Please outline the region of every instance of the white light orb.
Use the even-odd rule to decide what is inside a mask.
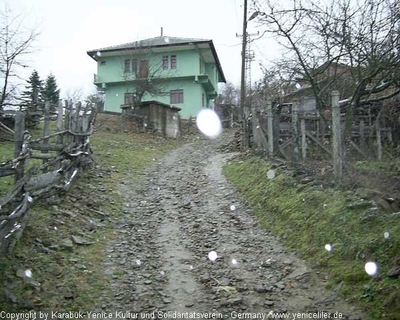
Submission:
[[[367,262],[365,265],[365,269],[366,273],[370,276],[373,276],[377,274],[378,268],[377,264],[374,262]]]
[[[213,262],[217,260],[218,256],[216,251],[212,251],[208,253],[208,256],[209,260]]]
[[[389,239],[390,237],[390,233],[388,232],[384,232],[384,237],[385,239]]]
[[[212,139],[217,137],[217,136],[221,134],[222,130],[222,127],[221,122],[217,114],[213,110],[209,109],[202,109],[197,116],[196,121],[197,126],[200,131],[205,135]]]
[[[325,250],[328,250],[326,251],[331,252],[333,248],[331,244],[326,244],[325,246]]]

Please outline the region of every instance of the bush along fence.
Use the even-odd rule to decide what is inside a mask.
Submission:
[[[67,190],[80,169],[92,164],[91,152],[89,138],[93,131],[93,125],[95,118],[95,107],[90,104],[83,106],[79,102],[75,104],[65,101],[65,105],[60,101],[57,114],[57,127],[56,132],[50,134],[50,104],[46,102],[44,110],[44,122],[43,137],[33,140],[29,131],[25,130],[25,116],[22,112],[15,115],[14,128],[14,159],[0,164],[0,179],[6,176],[14,176],[14,186],[0,198],[0,252],[11,251],[21,236],[29,216],[29,209],[33,202],[40,198],[47,197],[59,190]]]
[[[363,116],[358,116],[353,119],[351,133],[345,142],[344,136],[345,128],[345,112],[342,112],[342,106],[339,100],[339,92],[334,90],[331,94],[331,110],[323,116],[316,112],[307,112],[300,101],[295,99],[290,103],[279,106],[267,103],[266,112],[256,112],[247,120],[247,127],[249,131],[248,142],[252,147],[262,151],[266,156],[273,157],[280,156],[297,165],[308,158],[312,159],[313,155],[310,151],[311,147],[316,147],[332,161],[333,172],[336,180],[340,182],[343,176],[343,170],[346,166],[345,159],[354,158],[382,160],[384,143],[393,144],[393,128],[387,125],[381,111],[371,113],[372,106],[367,114]]]

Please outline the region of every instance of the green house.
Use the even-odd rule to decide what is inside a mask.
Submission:
[[[180,108],[180,116],[185,119],[196,116],[202,108],[213,108],[213,100],[218,96],[218,82],[226,82],[225,77],[212,40],[183,38],[162,36],[129,43],[91,50],[86,53],[97,62],[97,73],[94,77],[94,84],[101,90],[105,92],[105,104],[104,111],[121,113],[121,107],[134,104],[135,101],[156,101]]]

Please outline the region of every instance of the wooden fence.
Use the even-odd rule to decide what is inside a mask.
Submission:
[[[7,176],[14,176],[14,186],[4,195],[0,197],[0,253],[13,247],[21,236],[27,221],[30,205],[39,198],[47,196],[55,191],[68,189],[72,181],[82,167],[91,163],[91,151],[89,143],[89,137],[92,133],[96,110],[93,105],[87,105],[83,107],[81,103],[74,104],[66,101],[64,105],[61,101],[58,106],[56,133],[50,133],[50,104],[46,102],[44,110],[44,122],[43,137],[33,140],[29,131],[25,130],[25,115],[20,112],[15,115],[14,137],[14,159],[0,164],[0,178]]]
[[[383,118],[379,115],[374,118],[359,117],[353,122],[351,139],[346,142],[342,141],[345,121],[345,115],[342,114],[339,99],[339,92],[333,91],[331,97],[331,113],[322,118],[318,113],[310,114],[303,112],[298,100],[294,100],[290,105],[289,113],[284,114],[277,112],[270,102],[266,105],[266,113],[256,113],[248,120],[247,125],[251,132],[249,144],[254,147],[265,152],[269,157],[280,156],[296,164],[311,157],[309,151],[311,146],[314,146],[331,158],[336,179],[340,180],[343,174],[344,158],[354,154],[363,159],[373,159],[382,160],[384,142],[392,142],[392,128],[385,128]]]

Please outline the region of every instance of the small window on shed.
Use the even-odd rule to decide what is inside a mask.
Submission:
[[[100,65],[106,65],[106,61],[105,60],[101,60],[103,61],[100,61]]]

